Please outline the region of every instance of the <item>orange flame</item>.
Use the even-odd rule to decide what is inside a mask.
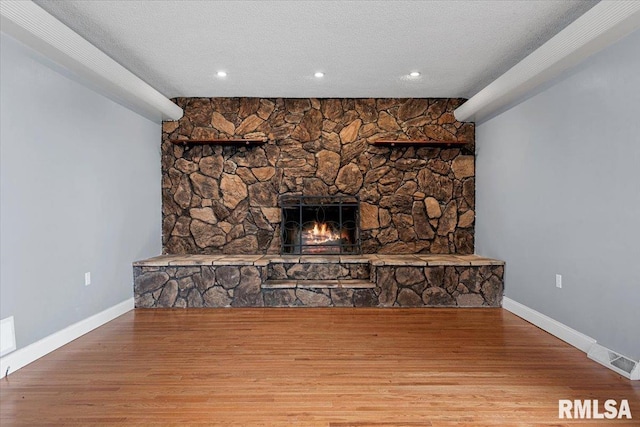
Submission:
[[[329,227],[327,223],[319,223],[315,222],[313,228],[307,231],[307,240],[315,244],[319,244],[331,241],[340,240],[341,237],[339,233],[333,232]]]

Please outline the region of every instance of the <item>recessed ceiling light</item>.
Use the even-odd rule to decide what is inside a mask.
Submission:
[[[227,75],[228,74],[224,71],[218,71],[217,74],[218,77],[226,77]]]
[[[322,72],[317,72],[313,75],[317,78],[321,78],[324,77],[324,73]]]
[[[416,71],[414,71],[410,73],[409,76],[414,77],[416,77],[420,76],[421,73]]]

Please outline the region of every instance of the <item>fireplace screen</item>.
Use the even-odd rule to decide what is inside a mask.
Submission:
[[[282,253],[287,254],[360,254],[359,217],[359,198],[352,196],[284,196],[280,199],[282,210]]]

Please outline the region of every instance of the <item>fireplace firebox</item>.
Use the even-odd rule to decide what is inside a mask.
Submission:
[[[281,253],[286,254],[361,254],[359,226],[359,198],[355,196],[282,196],[280,202],[282,210],[281,239]]]

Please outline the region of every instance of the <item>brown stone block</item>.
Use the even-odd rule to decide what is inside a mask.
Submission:
[[[402,171],[419,170],[424,167],[427,163],[427,161],[422,159],[412,158],[402,158],[395,161],[395,166],[398,170]]]
[[[379,129],[376,123],[367,123],[360,128],[358,135],[359,138],[361,138],[365,139],[379,132]]]
[[[441,217],[439,220],[439,225],[437,230],[437,234],[441,236],[445,236],[455,231],[457,224],[458,217],[457,216],[457,206],[455,201],[452,201],[447,204]]]
[[[321,101],[321,110],[325,118],[330,120],[335,121],[342,116],[343,112],[341,101],[338,99],[325,99]]]
[[[189,118],[189,121],[195,126],[206,126],[210,124],[213,110],[211,102],[208,98],[191,98],[184,109],[185,111],[184,116]]]
[[[440,159],[435,158],[433,159],[429,159],[427,163],[427,167],[438,174],[447,176],[451,171],[451,166],[449,162],[446,162]]]
[[[249,235],[244,237],[233,240],[224,246],[222,250],[224,254],[253,254],[257,253],[258,247],[257,237],[254,235]]]
[[[176,300],[178,293],[178,283],[174,280],[170,280],[165,284],[159,297],[157,303],[157,307],[172,307]]]
[[[361,229],[364,230],[378,229],[380,226],[378,214],[378,207],[365,202],[361,202],[360,207]]]
[[[418,307],[424,305],[421,297],[417,294],[411,289],[407,288],[402,288],[399,292],[397,298],[397,304],[402,307]]]
[[[250,206],[265,207],[273,207],[277,206],[277,195],[275,190],[270,182],[259,182],[248,186],[248,191]]]
[[[183,175],[180,179],[178,186],[173,196],[173,199],[180,208],[184,209],[190,206],[192,193],[188,175]]]
[[[392,213],[405,212],[411,212],[413,204],[413,197],[406,195],[395,195],[393,196],[383,196],[380,201],[380,207],[387,209]]]
[[[455,300],[443,289],[438,287],[429,287],[423,291],[422,295],[422,299],[425,305],[430,306],[438,306],[442,307],[449,306],[455,306],[456,304]]]
[[[348,194],[356,194],[361,187],[363,182],[363,176],[358,167],[358,166],[353,163],[350,163],[340,169],[336,178],[335,184],[341,192]]]
[[[196,219],[211,224],[217,224],[217,219],[211,207],[206,207],[204,208],[192,208],[188,211],[191,218]]]
[[[189,308],[199,308],[203,307],[204,300],[203,300],[202,296],[199,291],[195,288],[191,288],[188,293],[186,300],[188,309]]]
[[[230,121],[226,119],[223,115],[218,112],[214,111],[212,114],[211,125],[216,129],[220,131],[225,133],[230,136],[234,135],[235,131],[235,125]]]
[[[219,98],[211,98],[211,103],[214,110],[219,112],[223,114],[230,113],[237,114],[239,109],[240,101],[238,98]]]
[[[478,294],[472,293],[462,294],[457,296],[456,299],[457,305],[460,307],[480,307],[484,305],[484,300],[482,296]]]
[[[323,195],[328,195],[329,191],[328,187],[321,179],[317,178],[303,178],[303,194],[312,196]]]
[[[442,149],[440,152],[440,158],[445,161],[448,162],[460,155],[460,149],[454,148],[448,148],[446,149]]]
[[[460,155],[453,160],[452,165],[452,169],[456,178],[461,179],[475,176],[475,171],[474,166],[475,160],[474,156],[466,155]]]
[[[377,121],[378,113],[376,107],[376,103],[375,99],[369,98],[360,98],[355,100],[355,109],[364,123],[369,123]]]
[[[422,99],[413,98],[405,101],[401,104],[397,114],[398,119],[404,122],[410,119],[418,116],[422,114],[427,109],[428,105],[428,100]]]
[[[169,281],[169,276],[166,272],[162,271],[156,271],[144,273],[136,277],[134,281],[134,290],[138,295],[143,294],[148,292],[152,292],[160,288]]]
[[[395,227],[390,227],[388,228],[382,229],[376,237],[380,244],[385,245],[395,242],[399,239],[398,233]]]
[[[229,295],[226,290],[218,286],[213,286],[203,293],[203,307],[230,307],[231,305],[232,299]]]
[[[242,119],[247,117],[252,114],[256,113],[260,105],[260,98],[254,98],[256,97],[248,98],[239,98],[239,107],[238,116]]]
[[[187,174],[194,172],[198,170],[198,164],[195,163],[191,161],[181,158],[180,158],[176,160],[175,164],[175,168],[180,171]]]
[[[295,293],[298,299],[303,306],[312,307],[327,307],[331,306],[332,302],[328,295],[321,292],[314,291],[306,289],[296,289]]]
[[[165,247],[164,252],[171,254],[180,254],[197,253],[198,249],[192,237],[185,237],[171,236],[168,240]]]
[[[195,219],[190,223],[190,231],[197,245],[201,248],[205,248],[210,246],[219,247],[225,243],[225,237],[223,232],[217,226],[209,224],[199,220]]]
[[[322,179],[326,184],[330,185],[334,184],[336,178],[340,167],[340,155],[332,151],[327,150],[323,150],[316,154],[317,164],[317,174],[318,178]]]
[[[356,142],[348,143],[342,146],[341,157],[341,163],[345,164],[351,161],[359,156],[366,151],[368,147],[368,143],[364,140],[356,140]]]
[[[471,231],[467,230],[457,229],[454,233],[454,242],[456,250],[456,253],[463,254],[473,254],[474,250],[474,237]]]
[[[395,278],[399,285],[404,286],[410,286],[418,284],[426,281],[424,273],[423,268],[417,267],[413,267],[403,266],[395,269]]]
[[[421,127],[427,124],[431,124],[433,120],[428,117],[424,116],[418,116],[418,117],[408,120],[402,124],[405,129],[408,128]]]
[[[453,184],[449,178],[434,173],[428,169],[423,169],[417,174],[417,179],[420,191],[424,192],[427,196],[431,196],[441,202],[447,202],[451,199],[453,192]]]
[[[311,108],[311,103],[309,99],[297,98],[285,98],[284,101],[284,106],[287,111],[291,113],[303,113]]]
[[[239,135],[245,136],[244,135],[254,131],[263,123],[263,119],[254,114],[252,114],[242,121],[240,125],[236,129],[234,134]]]
[[[162,124],[162,128],[163,132],[167,133],[171,133],[175,131],[178,128],[179,124],[177,121],[164,121]]]
[[[388,166],[382,166],[368,171],[365,176],[364,183],[367,184],[376,183],[392,169]]]
[[[415,181],[408,179],[410,178],[405,178],[405,179],[400,187],[396,190],[396,194],[401,195],[413,196],[416,192],[417,188],[417,185]]]
[[[467,228],[472,226],[474,222],[475,218],[475,212],[472,210],[468,210],[460,215],[459,218],[458,223],[458,227],[463,228]]]
[[[398,285],[394,277],[394,273],[392,268],[382,267],[377,269],[376,292],[380,306],[387,307],[393,306],[396,301],[398,289]]]
[[[413,203],[412,212],[414,226],[416,234],[419,239],[431,239],[434,237],[435,233],[427,217],[424,203],[421,201],[416,201]]]
[[[315,109],[311,109],[304,114],[304,115],[299,126],[292,133],[292,137],[302,142],[310,141],[319,138],[322,132],[322,116],[321,112]],[[295,135],[298,130],[300,134],[299,139]]]
[[[192,185],[193,191],[198,195],[204,198],[211,199],[215,199],[219,197],[219,189],[217,180],[208,176],[196,172],[189,175]]]
[[[351,142],[355,141],[362,123],[362,120],[358,119],[352,122],[347,126],[342,129],[339,134],[340,139],[343,144],[351,143]]]
[[[248,193],[247,187],[239,176],[226,173],[224,173],[221,178],[220,189],[222,193],[223,202],[226,207],[232,209],[236,207],[241,201],[247,197]]]
[[[392,132],[400,130],[398,123],[394,117],[385,111],[381,111],[378,118],[378,125],[382,131]]]
[[[295,306],[296,300],[295,289],[273,289],[271,290],[263,290],[264,305],[267,307],[290,307]]]
[[[177,218],[171,234],[173,236],[185,237],[190,236],[189,228],[191,222],[191,218],[186,216],[181,216]]]
[[[264,120],[268,120],[270,116],[275,109],[275,103],[267,99],[260,99],[260,105],[258,110],[257,111],[257,115]]]

